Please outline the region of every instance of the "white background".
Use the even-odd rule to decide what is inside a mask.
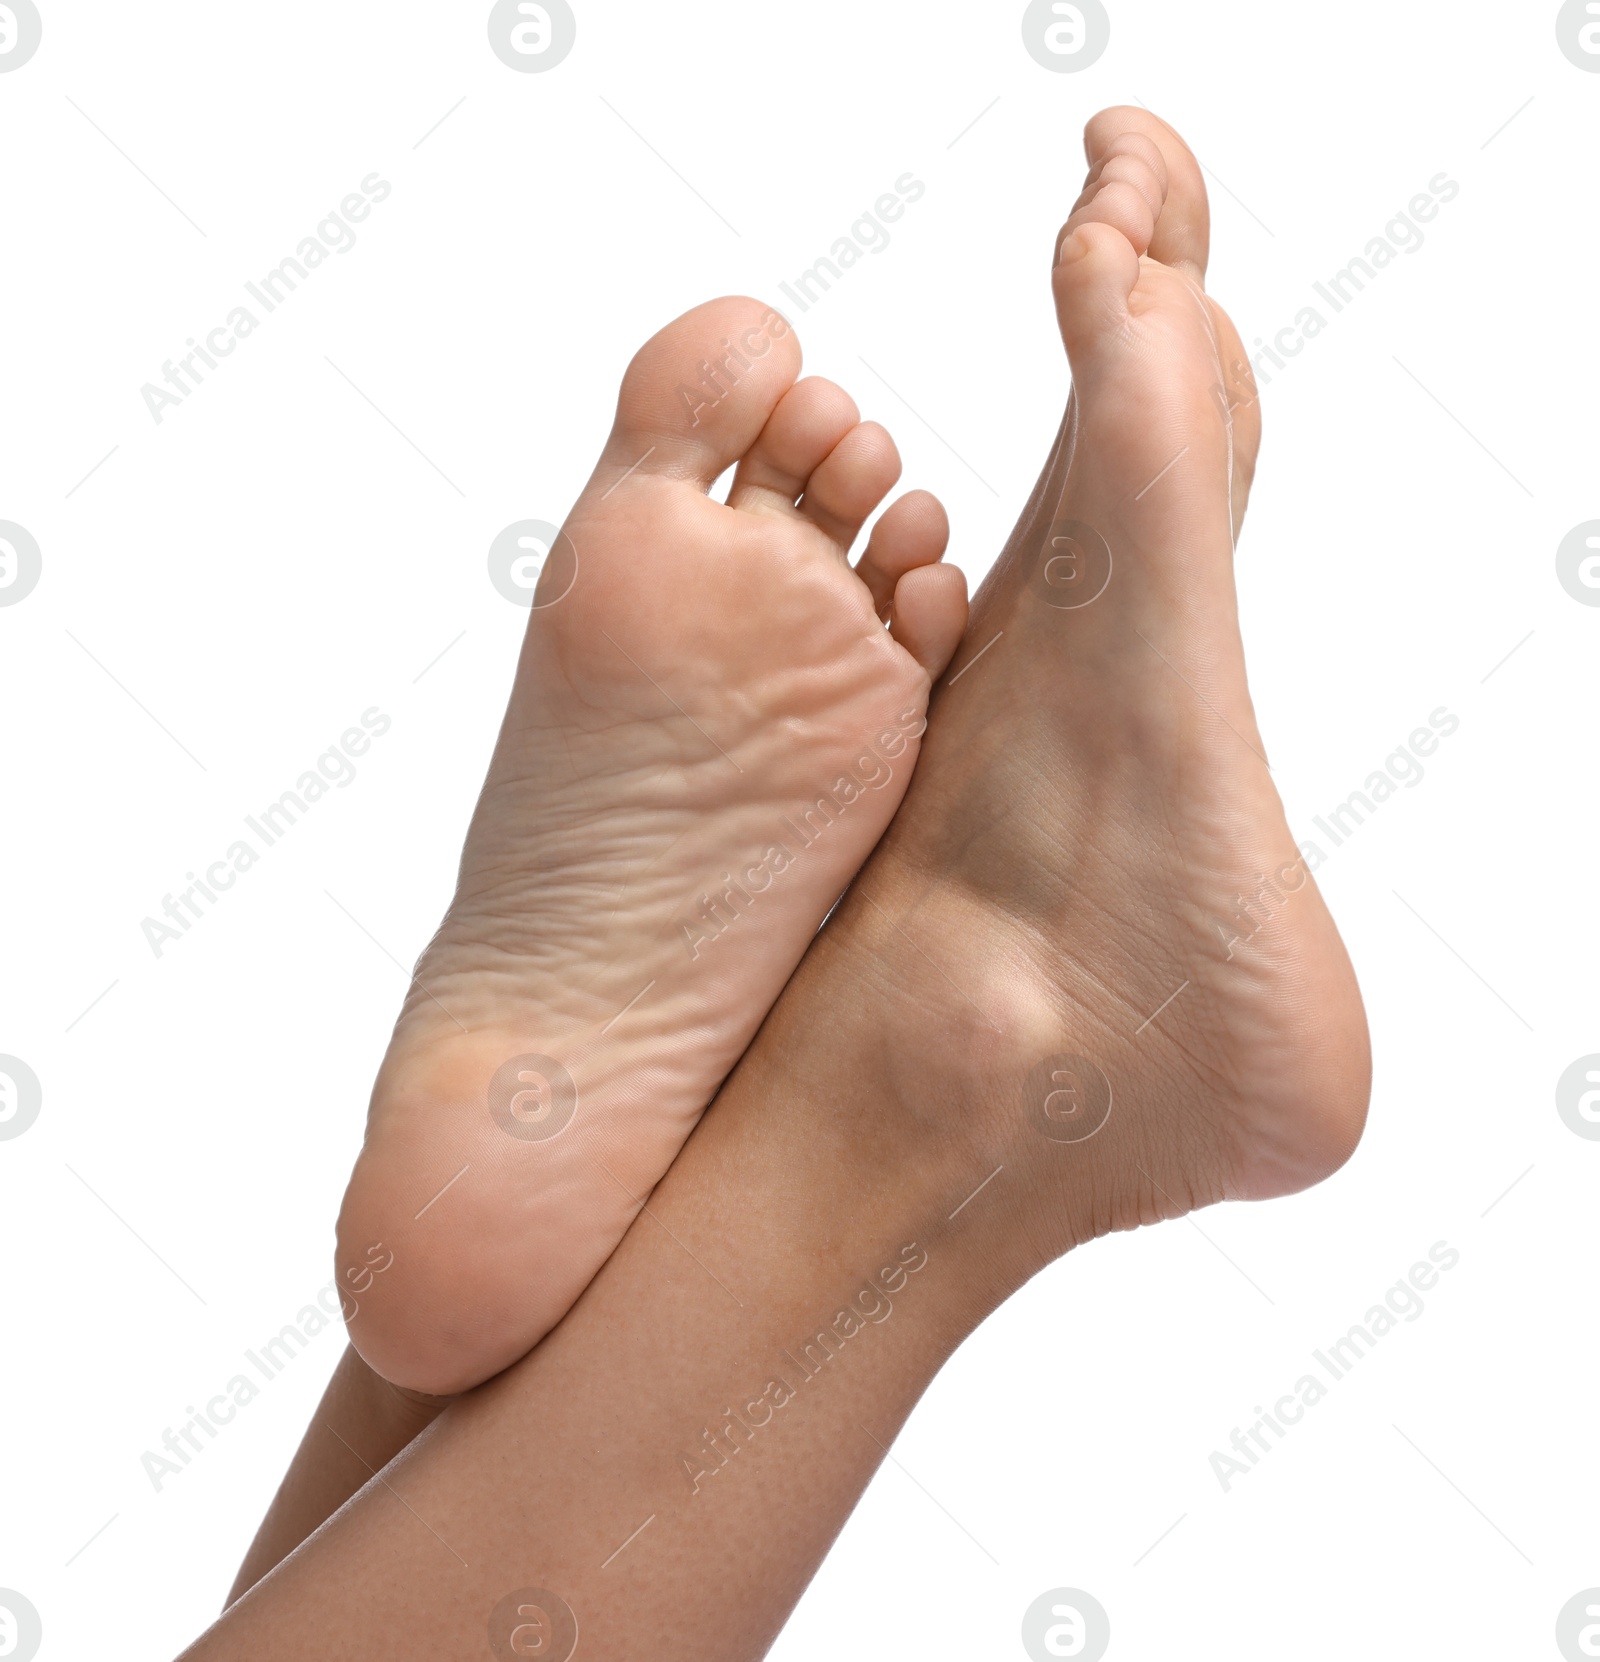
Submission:
[[[549,74],[515,75],[488,51],[482,5],[137,6],[44,0],[43,48],[0,84],[0,208],[4,217],[0,512],[39,539],[43,580],[0,618],[0,700],[5,712],[0,1043],[42,1078],[42,1116],[1,1150],[0,1577],[43,1611],[46,1657],[167,1658],[210,1620],[341,1347],[330,1329],[159,1494],[139,1460],[327,1282],[333,1216],[408,964],[441,914],[526,617],[489,585],[485,550],[510,520],[563,518],[605,433],[619,371],[642,338],[701,298],[741,289],[771,300],[907,170],[928,187],[876,252],[798,320],[809,368],[843,381],[952,510],[955,559],[981,577],[1033,482],[1066,393],[1046,278],[1054,233],[1080,187],[1082,122],[1099,106],[1139,98],[1175,122],[1212,173],[1215,291],[1251,341],[1280,328],[1441,170],[1461,185],[1416,252],[1401,257],[1262,391],[1268,438],[1238,567],[1252,683],[1278,782],[1301,837],[1441,705],[1461,728],[1317,873],[1350,944],[1371,1013],[1377,1070],[1370,1132],[1352,1165],[1313,1194],[1101,1242],[1042,1276],[971,1340],[926,1398],[774,1652],[781,1658],[1020,1657],[1021,1612],[1045,1588],[1083,1586],[1111,1612],[1113,1658],[1553,1658],[1555,1612],[1600,1577],[1594,1401],[1598,1144],[1569,1132],[1553,1105],[1560,1072],[1597,1050],[1595,691],[1600,615],[1557,585],[1556,544],[1599,510],[1593,177],[1600,85],[1557,51],[1552,0],[1350,8],[1114,0],[1111,48],[1082,74],[1049,74],[1022,49],[1019,4],[581,4],[575,52]],[[139,926],[373,704],[394,720],[360,768],[158,961]],[[138,392],[374,169],[394,186],[358,233],[158,427]],[[1224,1494],[1208,1460],[1441,1239],[1461,1263],[1258,1467]]]

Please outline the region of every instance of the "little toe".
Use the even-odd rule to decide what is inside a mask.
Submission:
[[[943,557],[949,538],[949,519],[939,499],[926,490],[913,490],[896,500],[875,523],[867,547],[856,566],[857,574],[868,587],[879,617],[887,619],[899,580],[914,568],[936,563]]]
[[[968,604],[965,578],[959,567],[940,563],[919,566],[904,573],[895,587],[890,616],[890,635],[918,662],[931,679],[938,679],[950,662],[967,628]]]
[[[814,471],[861,419],[855,402],[842,387],[822,377],[807,377],[795,383],[780,399],[754,443],[741,459],[727,497],[728,506],[751,511],[775,510],[792,514]]]
[[[844,435],[812,473],[800,502],[801,510],[844,551],[848,550],[866,519],[898,481],[902,465],[897,448],[887,430],[876,422],[863,422]]]

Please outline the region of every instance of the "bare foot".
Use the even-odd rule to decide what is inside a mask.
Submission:
[[[1171,128],[1140,109],[1110,109],[1088,125],[1089,182],[1058,240],[1053,283],[1075,388],[1053,454],[1004,555],[974,601],[968,634],[935,700],[918,774],[903,808],[823,944],[824,971],[860,983],[853,996],[882,1014],[884,1084],[931,1136],[967,1139],[973,1180],[1002,1165],[994,1193],[1043,1201],[1029,1216],[1023,1274],[1082,1240],[1222,1200],[1276,1196],[1317,1182],[1351,1155],[1364,1125],[1371,1068],[1364,1012],[1345,950],[1286,825],[1247,690],[1234,593],[1233,547],[1259,444],[1259,408],[1246,359],[1231,323],[1203,289],[1209,218],[1199,165]]]
[[[927,493],[908,494],[883,515],[855,572],[846,557],[860,527],[900,474],[894,443],[834,384],[797,380],[800,350],[785,320],[753,300],[722,299],[688,312],[641,348],[625,377],[611,439],[542,571],[508,713],[466,844],[456,897],[419,970],[375,1086],[366,1136],[339,1218],[337,1271],[360,1303],[350,1338],[366,1360],[392,1382],[430,1392],[460,1391],[515,1361],[561,1317],[607,1257],[752,1036],[827,913],[894,815],[915,763],[931,679],[944,669],[966,621],[962,575],[942,564],[946,516]],[[738,463],[726,506],[707,495],[720,473]]]

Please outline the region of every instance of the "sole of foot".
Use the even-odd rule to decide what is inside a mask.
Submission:
[[[848,550],[901,471],[893,441],[834,383],[799,376],[800,350],[788,322],[756,301],[729,298],[699,306],[642,347],[624,377],[615,425],[594,474],[542,564],[508,712],[467,838],[454,902],[422,959],[375,1086],[365,1139],[338,1219],[336,1268],[357,1350],[395,1384],[430,1393],[459,1392],[517,1360],[564,1314],[619,1241],[897,808],[918,755],[928,695],[966,626],[965,580],[940,562],[948,525],[935,498],[913,491],[883,513],[854,568]],[[709,493],[727,468],[736,468],[725,503]]]
[[[1052,281],[1074,389],[1043,475],[1003,555],[974,599],[968,633],[934,700],[919,769],[906,803],[805,973],[837,974],[872,999],[885,1094],[954,1162],[949,1186],[1004,1170],[952,1227],[981,1228],[986,1206],[998,1218],[1030,1217],[1022,1276],[1080,1241],[1224,1200],[1278,1196],[1318,1182],[1350,1157],[1364,1126],[1371,1072],[1366,1021],[1349,958],[1285,820],[1248,692],[1235,598],[1233,550],[1259,447],[1261,410],[1234,327],[1204,289],[1209,216],[1200,166],[1171,128],[1141,109],[1111,109],[1089,123],[1086,188],[1057,239]]]

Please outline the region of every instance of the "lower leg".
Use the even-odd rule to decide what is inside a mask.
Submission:
[[[874,1072],[879,1036],[859,1012],[858,979],[871,965],[824,944],[800,971],[804,991],[780,1010],[615,1255],[565,1322],[522,1362],[452,1406],[314,1537],[236,1603],[190,1656],[413,1657],[477,1654],[510,1631],[497,1608],[518,1589],[547,1588],[577,1615],[586,1657],[748,1658],[769,1644],[924,1386],[961,1338],[1018,1278],[992,1213],[975,1204],[945,1221],[982,1176],[980,1153],[955,1136],[931,1142]]]
[[[375,1374],[354,1349],[346,1347],[300,1445],[242,1563],[226,1602],[231,1605],[320,1527],[441,1412],[447,1401],[396,1387]]]

